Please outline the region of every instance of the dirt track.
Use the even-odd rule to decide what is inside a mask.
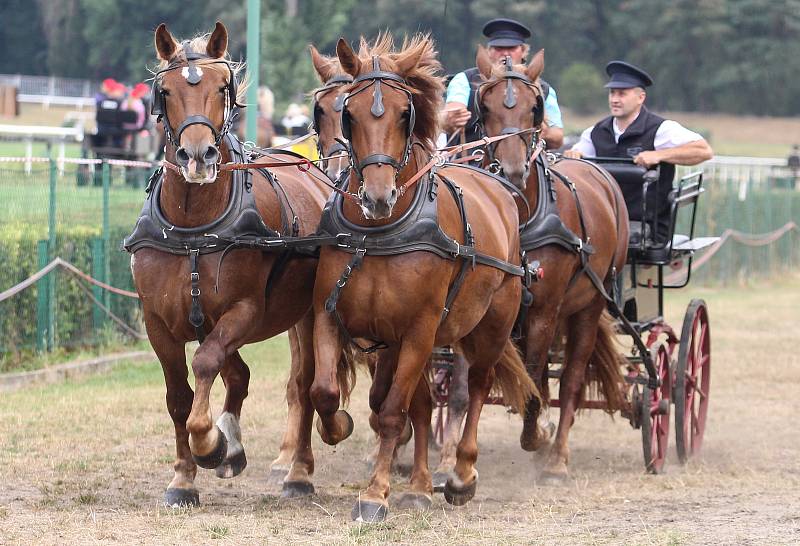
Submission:
[[[206,471],[197,476],[203,507],[175,512],[160,505],[161,494],[170,478],[173,453],[172,429],[163,402],[163,381],[156,365],[132,365],[91,380],[10,394],[0,399],[0,543],[143,543],[147,544],[358,543],[389,542],[409,543],[658,544],[788,544],[800,542],[800,443],[797,426],[800,363],[795,344],[800,337],[800,277],[790,281],[733,290],[688,289],[671,297],[668,316],[678,328],[690,296],[707,298],[711,312],[713,347],[711,407],[703,457],[683,468],[678,465],[672,436],[666,475],[654,476],[643,474],[640,433],[620,419],[586,411],[578,420],[572,434],[571,480],[562,488],[536,485],[538,460],[518,449],[519,419],[498,407],[486,408],[481,425],[478,467],[482,477],[475,500],[464,508],[453,509],[437,494],[432,511],[422,514],[395,510],[386,524],[370,527],[349,523],[350,508],[369,475],[364,459],[369,439],[365,398],[367,383],[362,377],[351,407],[357,424],[354,436],[336,449],[315,442],[317,496],[301,501],[279,502],[277,488],[266,483],[269,463],[277,452],[285,407],[280,401],[286,354],[285,339],[245,353],[254,370],[250,397],[244,405],[243,433],[250,464],[241,477],[223,483]],[[395,476],[395,491],[402,490],[403,476]]]

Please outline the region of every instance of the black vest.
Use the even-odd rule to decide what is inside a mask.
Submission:
[[[470,86],[470,91],[467,104],[467,107],[471,114],[470,118],[465,126],[465,142],[473,142],[483,137],[479,132],[477,106],[475,103],[475,93],[478,86],[484,81],[477,67],[474,67],[464,71]],[[548,83],[540,79],[544,99],[546,100],[549,94],[550,87]]]
[[[654,141],[657,130],[665,120],[642,106],[640,114],[619,138],[619,142],[614,142],[613,117],[609,116],[596,124],[591,132],[591,138],[597,157],[634,157],[643,151],[655,151]],[[654,238],[661,241],[668,235],[670,204],[669,198],[675,173],[675,165],[668,163],[660,163],[660,179],[654,187],[649,188],[647,198],[647,219],[642,219],[642,199],[643,195],[641,185],[621,184],[621,189],[628,208],[630,220],[638,221],[647,220],[656,231]]]

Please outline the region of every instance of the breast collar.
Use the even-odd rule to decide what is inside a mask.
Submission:
[[[526,222],[520,225],[520,243],[522,251],[529,251],[551,244],[555,244],[573,252],[580,250],[585,244],[578,235],[564,225],[560,217],[556,199],[557,195],[553,183],[553,172],[566,184],[571,184],[568,180],[549,168],[544,152],[538,156],[534,162],[537,170],[538,184],[537,204],[536,209]]]
[[[410,206],[397,220],[387,225],[371,227],[354,224],[345,218],[343,212],[343,197],[338,193],[334,192],[323,210],[319,230],[320,234],[329,235],[348,234],[341,238],[340,249],[353,253],[360,248],[366,249],[368,255],[392,255],[415,251],[427,251],[447,259],[455,259],[458,253],[459,244],[444,233],[439,226],[437,209],[438,177],[432,174],[425,178],[425,184],[418,184]],[[345,185],[348,178],[344,178]]]
[[[189,228],[174,226],[165,217],[160,206],[159,199],[164,179],[163,167],[153,173],[147,188],[148,194],[132,234],[124,239],[122,248],[132,254],[141,248],[151,248],[180,255],[187,255],[196,250],[201,254],[219,252],[237,244],[237,240],[257,238],[261,239],[280,238],[282,234],[296,236],[298,230],[297,221],[285,192],[273,174],[265,170],[261,170],[275,190],[280,203],[282,225],[279,233],[265,224],[257,208],[252,190],[252,174],[250,170],[232,171],[231,195],[227,207],[220,217],[206,225]],[[224,140],[234,159],[240,162],[247,161],[240,142],[233,135],[226,135]]]

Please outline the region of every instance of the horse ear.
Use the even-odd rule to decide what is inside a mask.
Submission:
[[[489,56],[486,48],[479,44],[476,59],[476,65],[480,73],[485,80],[490,80],[493,68],[493,64]]]
[[[223,57],[227,51],[228,39],[228,35],[227,30],[223,23],[217,21],[214,29],[207,43],[206,52],[208,56],[215,59]]]
[[[421,40],[419,44],[413,49],[404,53],[395,60],[398,66],[397,72],[401,75],[406,75],[417,66],[423,54],[429,46],[428,41],[426,40]]]
[[[155,38],[154,42],[156,51],[159,58],[164,61],[169,61],[175,53],[177,49],[177,44],[173,37],[167,28],[165,23],[161,23],[157,28],[155,32]]]
[[[540,49],[534,56],[526,69],[526,75],[533,81],[539,78],[544,69],[544,49]]]
[[[309,49],[313,65],[320,79],[323,84],[334,76],[336,71],[335,63],[331,58],[321,55],[314,45],[309,44]]]
[[[342,69],[347,73],[354,77],[357,77],[361,69],[362,63],[349,44],[344,38],[340,38],[337,43],[336,50]]]

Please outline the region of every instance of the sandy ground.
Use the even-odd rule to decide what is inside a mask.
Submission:
[[[683,467],[678,464],[672,437],[665,475],[644,474],[640,433],[622,419],[584,411],[572,431],[571,479],[563,486],[542,486],[536,482],[541,460],[518,449],[521,421],[500,407],[486,407],[481,424],[478,467],[482,476],[474,501],[454,510],[437,494],[432,510],[422,513],[393,510],[386,524],[369,526],[350,523],[349,513],[357,494],[370,478],[364,458],[370,443],[366,406],[367,381],[362,377],[351,407],[357,425],[353,437],[334,449],[315,440],[317,495],[299,501],[280,501],[278,488],[267,483],[268,468],[280,442],[286,406],[281,402],[287,350],[284,338],[244,352],[254,371],[243,417],[244,444],[251,464],[239,478],[221,482],[208,470],[197,475],[203,507],[185,510],[165,509],[159,501],[172,473],[173,444],[171,424],[165,410],[163,381],[156,364],[124,366],[110,374],[73,383],[26,390],[0,397],[0,544],[122,543],[127,544],[329,544],[396,543],[447,544],[800,544],[800,444],[797,425],[800,363],[795,344],[800,337],[800,277],[775,283],[721,290],[691,288],[670,296],[667,316],[678,329],[690,297],[704,297],[710,305],[713,341],[711,409],[702,457]],[[406,477],[396,474],[394,491],[402,490]],[[221,389],[216,389],[215,408],[220,409]]]

